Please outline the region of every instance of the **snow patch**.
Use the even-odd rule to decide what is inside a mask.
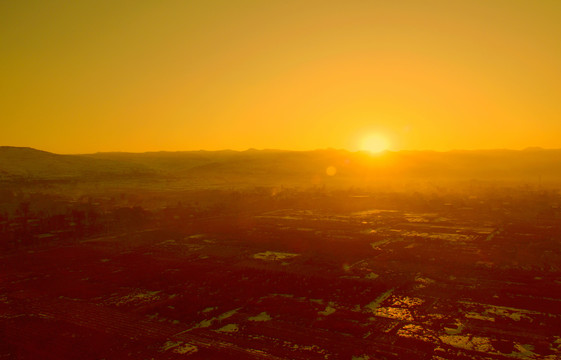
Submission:
[[[383,301],[391,295],[394,290],[393,288],[389,290],[382,294],[373,301],[365,306],[365,309],[370,310],[368,311],[374,312],[380,305]]]
[[[275,261],[279,260],[290,259],[298,256],[301,254],[287,253],[283,252],[265,251],[266,252],[257,253],[253,255],[253,258],[268,261]]]
[[[238,332],[239,330],[239,326],[236,324],[228,324],[224,326],[216,330],[216,331],[221,332],[231,333]]]
[[[268,314],[265,312],[261,312],[261,313],[255,316],[249,317],[248,320],[250,321],[263,322],[272,320],[272,317]]]
[[[198,351],[198,347],[194,345],[187,343],[182,342],[184,341],[167,341],[165,344],[164,343],[160,349],[161,353],[162,352],[170,350],[174,353],[183,355],[187,355],[192,354]]]
[[[332,314],[337,310],[333,307],[331,306],[329,306],[334,304],[332,304],[329,305],[327,306],[326,307],[323,311],[319,311],[318,314],[323,316],[327,316]]]

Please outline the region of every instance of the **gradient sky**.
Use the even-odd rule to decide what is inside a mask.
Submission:
[[[0,145],[27,146],[60,153],[83,153],[101,151],[133,151],[270,148],[302,150],[331,147],[358,150],[362,137],[379,132],[390,141],[392,149],[430,149],[435,150],[501,148],[519,149],[531,146],[561,149],[561,1],[472,0],[466,1],[350,1],[262,0],[140,1],[98,0],[44,1],[0,1]]]

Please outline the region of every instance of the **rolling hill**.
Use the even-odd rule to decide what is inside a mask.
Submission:
[[[375,154],[342,150],[288,151],[276,150],[158,152],[142,153],[103,153],[76,155],[61,155],[28,148],[0,146],[0,179],[13,181],[24,180],[64,180],[99,181],[115,179],[132,179],[143,178],[150,179],[189,180],[201,183],[269,184],[273,183],[308,184],[319,178],[348,183],[382,180],[448,179],[459,180],[479,179],[484,180],[517,180],[529,182],[561,179],[561,150],[529,149],[519,151],[507,150],[452,151],[446,152],[420,151],[404,151]],[[327,175],[326,168],[335,169],[335,175]]]
[[[61,155],[25,147],[17,147],[1,146],[0,151],[0,180],[49,180],[88,179],[102,179],[108,177],[120,177],[153,175],[154,171],[144,166],[116,159],[97,159],[79,155]]]

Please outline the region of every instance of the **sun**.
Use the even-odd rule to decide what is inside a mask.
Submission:
[[[378,153],[388,149],[390,145],[388,138],[381,134],[370,134],[362,139],[361,146],[361,150],[367,151],[373,153]]]

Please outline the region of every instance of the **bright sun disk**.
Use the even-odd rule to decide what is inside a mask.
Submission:
[[[361,150],[368,151],[374,153],[381,152],[388,149],[390,145],[389,141],[385,136],[378,134],[372,134],[363,138],[361,145]]]

